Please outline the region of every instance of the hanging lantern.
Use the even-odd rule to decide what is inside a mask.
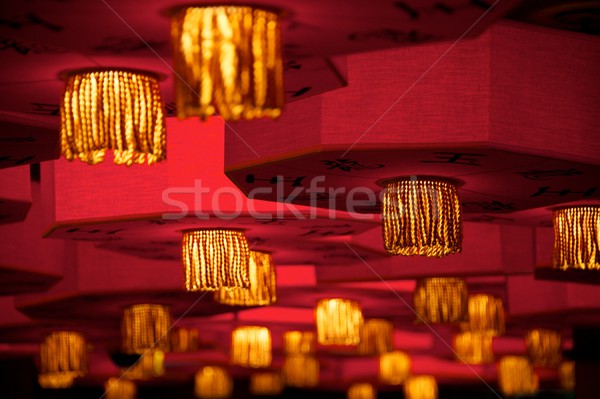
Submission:
[[[250,284],[248,288],[221,288],[215,294],[215,300],[220,303],[232,306],[264,306],[273,304],[276,300],[276,274],[271,255],[264,252],[254,251],[250,251],[249,260],[249,267],[248,271]]]
[[[393,179],[382,182],[384,188],[382,212],[383,232],[384,245],[387,252],[393,255],[422,255],[430,257],[438,257],[461,252],[462,233],[461,207],[455,183],[445,179],[437,178],[418,178],[413,176]]]
[[[534,329],[527,332],[525,338],[528,354],[534,366],[547,367],[558,367],[562,359],[562,346],[561,335],[558,331],[543,329]]]
[[[74,379],[86,375],[88,364],[87,344],[83,336],[77,332],[69,331],[57,331],[49,334],[40,345],[40,371],[38,379],[40,386],[44,388],[67,388],[73,385]]]
[[[389,321],[381,319],[370,319],[365,321],[361,329],[360,340],[357,349],[358,354],[365,355],[376,355],[388,352],[393,349],[393,325]]]
[[[183,244],[182,249],[185,280],[185,287],[187,291],[214,291],[222,287],[235,288],[248,288],[250,284],[248,273],[249,265],[249,249],[245,234],[239,230],[213,229],[188,230],[183,232]]]
[[[161,376],[165,374],[164,361],[164,352],[160,350],[147,350],[133,366],[122,369],[122,377],[131,380],[145,380]]]
[[[272,396],[281,394],[284,388],[284,384],[283,379],[281,374],[277,372],[261,372],[252,374],[250,380],[250,392],[254,395],[268,396]]]
[[[165,351],[169,351],[169,329],[171,325],[171,320],[168,306],[153,304],[139,304],[128,307],[124,311],[122,325],[123,349],[125,353],[135,354],[144,354],[147,350],[155,349]]]
[[[569,391],[573,391],[575,387],[575,361],[563,361],[559,367],[559,376],[561,388]]]
[[[269,367],[272,359],[271,350],[271,335],[269,329],[265,327],[249,326],[235,328],[232,333],[232,350],[231,355],[233,364],[246,367],[258,368]]]
[[[498,371],[498,379],[501,390],[506,396],[534,394],[538,388],[538,379],[533,370],[532,366],[527,358],[519,356],[506,356],[499,360]]]
[[[176,109],[179,118],[196,115],[204,119],[216,114],[227,120],[250,119],[264,117],[277,118],[281,113],[284,101],[283,70],[278,15],[272,11],[244,6],[199,6],[195,7],[178,8],[172,17],[171,34],[174,53]]]
[[[416,321],[420,322],[436,324],[443,323],[456,323],[464,321],[468,316],[468,291],[466,282],[459,278],[444,278],[427,278],[418,280],[414,293],[414,309],[418,316]]]
[[[312,356],[302,355],[288,355],[285,359],[283,369],[284,378],[286,385],[299,388],[309,388],[317,386],[319,382],[319,373],[320,369],[318,360]]]
[[[438,393],[437,382],[433,376],[425,375],[420,375],[418,376],[413,376],[407,379],[404,387],[405,399],[437,399]]]
[[[456,358],[459,362],[463,362],[467,364],[476,365],[492,363],[494,361],[494,357],[492,345],[492,336],[488,334],[484,334],[480,333],[468,331],[455,335],[453,345]]]
[[[195,329],[191,329],[180,327],[171,330],[170,334],[171,342],[171,348],[173,352],[194,352],[199,350],[199,342],[198,331]]]
[[[134,383],[130,381],[112,377],[106,382],[105,387],[105,392],[103,397],[107,399],[135,399],[137,395],[137,389]]]
[[[318,302],[316,309],[316,321],[318,342],[323,345],[357,345],[360,341],[360,332],[363,322],[362,311],[358,302],[350,300],[337,298],[333,299],[323,299]]]
[[[379,360],[379,379],[383,384],[392,385],[398,385],[403,384],[410,375],[411,369],[411,359],[406,353],[399,351],[393,351],[387,353],[381,354]]]
[[[84,70],[68,73],[66,87],[61,105],[61,153],[68,160],[78,159],[91,165],[103,162],[106,152],[112,149],[115,164],[153,163],[166,159],[166,134],[165,119],[157,76],[147,72],[122,70],[100,69],[102,70]]]
[[[316,347],[316,338],[314,333],[309,331],[288,331],[283,334],[284,349],[285,355],[308,354],[314,354]]]
[[[371,384],[367,383],[353,383],[349,388],[347,392],[347,399],[376,399],[376,393],[374,388]]]
[[[469,296],[468,303],[468,313],[469,319],[466,325],[466,330],[483,334],[487,334],[493,336],[498,336],[503,334],[505,330],[505,325],[504,312],[502,300],[491,295],[485,294],[475,294]]]
[[[564,270],[569,269],[596,270],[600,270],[600,206],[578,206],[576,207],[558,209],[554,211],[554,230],[555,236],[553,256],[553,267]]]
[[[216,366],[205,366],[196,373],[195,378],[195,397],[203,399],[225,399],[231,396],[233,389],[233,382],[228,372],[223,368]]]

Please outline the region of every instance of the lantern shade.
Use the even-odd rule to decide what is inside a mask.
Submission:
[[[182,253],[185,281],[185,287],[187,291],[213,291],[223,287],[234,288],[248,288],[250,284],[249,275],[249,249],[245,234],[239,230],[213,229],[200,229],[196,230],[183,231],[183,238]]]
[[[358,302],[345,299],[335,298],[333,299],[323,299],[318,302],[315,313],[316,318],[317,334],[318,342],[323,345],[357,345],[360,341],[360,332],[363,322],[362,311]]]
[[[417,315],[416,323],[423,323],[440,324],[443,323],[458,323],[466,320],[468,316],[468,291],[466,282],[458,278],[444,278],[427,278],[418,280],[414,293],[414,309]]]
[[[123,378],[131,380],[145,380],[161,376],[165,374],[164,361],[164,352],[160,350],[147,350],[133,366],[122,370],[122,374]]]
[[[525,339],[528,355],[533,365],[543,367],[558,367],[562,359],[562,345],[561,334],[557,331],[545,329],[533,329],[526,332]]]
[[[371,384],[367,383],[353,383],[349,388],[347,392],[347,399],[376,399],[376,392],[374,388]]]
[[[459,362],[463,362],[467,364],[476,365],[492,363],[494,361],[494,357],[492,343],[492,335],[481,333],[467,331],[456,335],[453,341],[453,346],[456,358]]]
[[[112,149],[115,163],[129,165],[146,162],[150,164],[166,159],[166,129],[164,112],[157,77],[151,73],[139,71],[101,69],[78,71],[68,74],[65,91],[61,105],[61,153],[68,160],[78,159],[91,165],[103,162],[106,152]]]
[[[357,353],[363,355],[376,355],[388,352],[393,349],[393,326],[391,322],[383,319],[367,319],[361,328],[360,341],[357,347]]]
[[[271,11],[243,6],[182,7],[175,11],[171,23],[172,46],[174,51],[176,114],[181,118],[196,115],[204,119],[215,114],[226,120],[251,119],[261,117],[275,118],[280,116],[284,101],[283,70],[278,15]]]
[[[418,376],[413,376],[407,379],[404,386],[405,399],[437,399],[438,393],[437,382],[433,376],[425,375],[420,375]]]
[[[314,333],[309,331],[288,331],[283,334],[284,349],[285,355],[308,354],[314,354],[316,349],[316,337]]]
[[[199,337],[197,329],[190,329],[182,327],[172,329],[170,332],[171,348],[172,352],[194,352],[199,350]]]
[[[553,214],[553,221],[555,238],[554,242],[553,261],[554,268],[563,269],[600,270],[600,206],[580,206],[560,209],[555,210]]]
[[[88,362],[87,346],[85,338],[81,334],[71,331],[59,331],[48,334],[40,345],[40,371],[38,379],[40,385],[44,388],[69,388],[73,383],[75,378],[84,376],[87,372]]]
[[[248,270],[249,280],[249,288],[221,288],[215,294],[215,300],[220,303],[233,306],[263,306],[270,305],[276,302],[276,274],[271,255],[265,252],[253,251],[249,251],[249,266]]]
[[[137,395],[137,389],[134,383],[130,381],[113,377],[108,380],[105,384],[105,392],[104,397],[107,399],[135,399]]]
[[[461,252],[462,233],[461,206],[455,184],[445,179],[435,178],[402,177],[381,182],[384,187],[383,194],[382,215],[384,248],[391,255],[422,255],[430,257],[438,257]]]
[[[495,336],[502,335],[505,331],[505,323],[504,310],[502,300],[491,295],[485,294],[475,294],[469,296],[468,303],[468,321],[463,328],[468,331]]]
[[[284,388],[284,383],[282,375],[278,372],[259,372],[251,375],[250,382],[250,392],[254,395],[270,396],[277,395],[281,394]]]
[[[231,356],[232,364],[246,367],[259,368],[270,367],[272,357],[271,350],[271,334],[268,328],[255,326],[243,326],[235,329],[232,333],[232,345]]]
[[[405,382],[410,375],[411,371],[411,359],[406,353],[399,351],[393,351],[387,353],[381,354],[379,360],[379,379],[383,384],[392,385],[399,385]]]
[[[536,392],[538,388],[538,378],[534,373],[532,365],[526,357],[518,356],[506,356],[500,359],[498,366],[498,379],[501,390],[506,396],[517,395],[523,395],[532,394]]]
[[[223,368],[216,366],[205,366],[198,371],[195,376],[195,397],[203,399],[225,399],[231,396],[233,389],[233,382],[228,372]]]
[[[312,356],[304,355],[288,355],[285,359],[283,369],[284,378],[286,385],[293,387],[304,388],[308,388],[317,386],[319,382],[319,378],[320,368],[318,360]]]
[[[573,391],[575,387],[575,361],[563,361],[559,367],[559,376],[561,388],[569,391]]]
[[[155,349],[165,351],[169,351],[169,330],[171,326],[171,319],[168,306],[153,304],[138,304],[125,309],[122,320],[122,326],[123,349],[125,353],[136,354],[144,354],[146,351]]]

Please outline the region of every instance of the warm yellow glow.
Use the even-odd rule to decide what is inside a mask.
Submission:
[[[271,255],[267,253],[256,251],[250,251],[249,262],[249,279],[250,283],[249,288],[222,288],[215,293],[215,300],[220,303],[233,306],[264,306],[273,304],[276,300],[276,274]]]
[[[551,367],[558,367],[562,359],[562,346],[561,335],[558,331],[543,329],[533,329],[526,333],[525,338],[528,354],[534,366]]]
[[[421,375],[408,378],[404,386],[405,399],[437,399],[438,395],[437,382],[433,376],[425,375]]]
[[[284,101],[283,72],[278,14],[269,11],[243,6],[206,6],[204,7],[190,7],[179,9],[172,18],[171,33],[174,55],[174,65],[177,77],[175,81],[175,90],[178,118],[196,115],[204,119],[216,113],[226,120],[251,119],[262,117],[277,118],[281,113]]]
[[[575,387],[575,361],[563,361],[559,367],[559,375],[561,388],[565,390],[573,391]]]
[[[506,396],[517,395],[523,395],[532,394],[536,392],[538,388],[538,379],[533,370],[532,366],[527,358],[519,356],[505,356],[499,361],[498,368],[498,379],[501,390]]]
[[[349,388],[347,392],[347,399],[376,399],[376,392],[374,388],[371,384],[367,383],[353,383]]]
[[[170,330],[171,346],[171,350],[174,352],[194,352],[199,350],[199,342],[198,331],[195,329],[191,329],[181,327]]]
[[[122,369],[122,376],[127,379],[134,380],[143,380],[161,376],[165,374],[164,361],[164,352],[157,350],[147,350],[133,366]]]
[[[278,395],[282,392],[284,388],[284,384],[282,375],[278,372],[259,372],[251,375],[250,384],[250,392],[254,395],[270,396],[274,395]]]
[[[390,385],[399,385],[405,382],[406,379],[410,376],[411,368],[411,359],[406,353],[399,351],[394,351],[386,353],[380,355],[379,364],[379,379],[382,383]]]
[[[441,179],[422,180],[415,178],[399,178],[384,182],[384,191],[382,211],[383,233],[384,245],[387,252],[394,255],[422,255],[430,257],[439,257],[460,252],[462,239],[461,206],[455,185]]]
[[[271,335],[269,329],[265,327],[251,326],[237,327],[232,333],[232,343],[231,358],[233,364],[246,367],[258,368],[269,367],[272,359],[271,350]]]
[[[318,302],[316,309],[316,321],[318,342],[323,345],[357,345],[360,341],[360,332],[363,322],[362,310],[358,302],[350,300],[337,298],[333,299],[323,299]]]
[[[103,162],[106,152],[111,149],[114,154],[114,163],[127,165],[158,162],[166,158],[166,131],[162,100],[157,79],[152,74],[122,70],[91,70],[72,73],[68,76],[61,106],[61,150],[64,157],[69,160],[79,159],[90,164]]]
[[[130,381],[116,378],[112,377],[105,384],[105,393],[104,398],[109,399],[135,399],[137,395],[137,389],[134,383]]]
[[[139,304],[128,307],[124,311],[121,328],[122,328],[123,347],[124,353],[131,353],[142,354],[151,349],[155,349],[165,351],[169,351],[169,329],[171,324],[171,320],[168,306],[153,304]]]
[[[437,323],[454,323],[465,321],[468,316],[468,291],[466,282],[458,278],[447,278],[427,278],[418,280],[414,293],[414,308],[418,316],[416,322]]]
[[[284,350],[285,354],[289,355],[302,354],[314,354],[316,349],[316,337],[314,333],[309,331],[288,331],[283,334]]]
[[[38,380],[41,387],[46,388],[69,388],[73,383],[75,378],[83,376],[87,373],[88,360],[87,347],[86,341],[82,335],[76,332],[70,331],[57,331],[49,334],[40,345],[40,371]]]
[[[553,256],[553,267],[560,269],[577,269],[600,270],[600,206],[579,206],[569,208],[559,209],[554,211],[554,230],[555,236]]]
[[[495,336],[502,335],[505,330],[505,321],[502,300],[491,295],[485,294],[475,294],[469,296],[468,303],[468,311],[469,319],[465,326],[466,331],[475,332]]]
[[[491,363],[494,361],[494,357],[492,343],[492,335],[481,333],[467,331],[456,335],[454,338],[454,349],[457,361],[475,365]]]
[[[183,231],[183,237],[182,254],[185,279],[185,287],[187,291],[213,291],[223,287],[236,288],[248,288],[250,284],[249,275],[249,248],[244,232],[239,230],[211,229],[200,229],[191,231]]]
[[[393,325],[389,321],[381,319],[370,319],[365,321],[361,329],[361,334],[360,341],[357,348],[357,353],[364,355],[376,355],[391,351],[393,348]]]
[[[231,396],[233,389],[233,382],[228,372],[223,368],[216,366],[205,366],[196,373],[195,380],[195,397],[203,399],[225,399]]]
[[[317,386],[319,382],[319,373],[320,369],[318,360],[312,356],[302,355],[288,355],[285,359],[283,369],[284,378],[286,385],[293,387],[304,388],[308,388]]]

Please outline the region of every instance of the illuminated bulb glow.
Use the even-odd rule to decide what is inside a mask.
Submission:
[[[105,393],[104,398],[109,399],[135,399],[137,395],[137,389],[134,383],[130,381],[116,378],[112,377],[105,384]]]
[[[270,396],[275,395],[279,395],[283,391],[284,387],[283,377],[280,373],[276,372],[261,372],[252,374],[250,380],[250,392],[254,395]]]
[[[349,388],[347,392],[347,399],[376,399],[376,392],[374,388],[371,384],[367,383],[353,383]]]
[[[317,386],[319,383],[319,375],[320,369],[318,360],[312,356],[300,355],[288,355],[285,359],[283,369],[284,378],[286,385],[299,388],[308,388]]]
[[[370,319],[365,321],[361,329],[361,336],[360,341],[357,347],[357,352],[362,355],[376,355],[388,352],[393,349],[393,325],[389,321],[381,319]]]
[[[177,114],[179,118],[196,115],[205,119],[217,113],[225,120],[252,119],[262,117],[277,118],[281,113],[284,101],[283,70],[278,15],[269,11],[243,6],[207,6],[182,8],[174,13],[171,23],[171,35],[174,52],[175,88]]]
[[[268,328],[255,326],[245,326],[236,328],[232,333],[232,344],[231,359],[233,364],[246,367],[259,368],[270,367],[272,357],[271,350],[271,334]]]
[[[475,332],[463,332],[455,336],[453,343],[456,358],[459,362],[463,362],[469,364],[476,365],[492,363],[494,361],[494,357],[492,343],[492,336],[488,334],[484,334]]]
[[[314,354],[316,349],[316,337],[314,333],[309,331],[288,331],[283,334],[284,349],[285,355],[308,354]]]
[[[139,304],[128,307],[124,311],[122,322],[123,349],[125,353],[136,354],[144,354],[147,350],[155,349],[169,352],[169,329],[171,325],[171,319],[168,306],[153,304]]]
[[[271,255],[267,253],[256,251],[250,251],[249,260],[249,268],[248,270],[250,283],[249,288],[222,288],[215,293],[215,300],[220,303],[233,306],[263,306],[270,305],[276,302],[276,274]]]
[[[83,336],[77,332],[67,331],[57,331],[49,334],[40,345],[40,372],[38,380],[41,387],[46,388],[67,388],[72,386],[75,378],[83,376],[87,373],[88,359],[86,342]]]
[[[164,352],[157,350],[147,350],[132,367],[122,369],[122,377],[131,380],[144,380],[165,375],[164,360]]]
[[[357,345],[360,341],[360,332],[363,322],[362,310],[357,301],[335,298],[333,299],[323,299],[318,302],[315,313],[316,319],[318,342],[323,345]]]
[[[414,307],[418,317],[415,322],[423,322],[435,324],[444,323],[456,323],[465,321],[468,316],[468,291],[466,282],[458,278],[447,278],[427,278],[418,280],[414,293]]]
[[[555,236],[553,256],[553,264],[554,268],[563,269],[600,270],[600,206],[580,206],[569,208],[559,209],[554,211],[554,230]]]
[[[505,320],[502,300],[491,295],[483,294],[475,294],[468,297],[468,311],[469,319],[467,325],[466,330],[474,332],[496,336],[502,335],[505,330]]]
[[[381,354],[379,360],[379,380],[383,383],[389,385],[398,385],[403,384],[410,375],[411,369],[411,359],[406,353],[399,351],[393,351],[387,353]]]
[[[517,395],[523,395],[532,394],[536,392],[538,388],[538,378],[534,373],[532,365],[527,358],[519,356],[506,356],[500,359],[498,366],[498,379],[501,390],[506,396]]]
[[[236,288],[248,288],[250,284],[249,275],[249,250],[244,231],[219,229],[200,229],[200,230],[183,231],[182,255],[184,270],[186,291],[214,291],[223,287]]]
[[[438,393],[437,382],[433,376],[425,375],[421,375],[419,376],[413,376],[407,379],[404,387],[405,399],[437,399]]]
[[[216,366],[205,366],[196,373],[195,378],[195,397],[203,399],[225,399],[231,396],[233,389],[233,382],[227,371],[223,368]]]
[[[571,361],[563,361],[559,367],[559,375],[561,388],[565,390],[573,391],[575,387],[575,362]]]
[[[103,163],[106,151],[113,150],[115,164],[142,164],[146,161],[150,164],[166,159],[166,130],[165,119],[158,81],[152,74],[122,70],[77,71],[68,76],[61,106],[61,154],[68,160],[78,159],[89,164]]]
[[[170,334],[171,340],[171,348],[173,352],[194,352],[199,350],[199,342],[198,331],[195,329],[191,329],[180,327],[171,330]]]
[[[529,357],[534,366],[547,367],[558,367],[562,359],[562,347],[561,334],[556,331],[544,329],[534,329],[527,332],[525,336],[525,340]]]
[[[455,185],[443,180],[422,180],[415,178],[398,178],[383,182],[384,190],[382,211],[383,233],[384,245],[387,252],[393,255],[421,255],[431,257],[439,257],[460,252],[462,239],[461,205]]]

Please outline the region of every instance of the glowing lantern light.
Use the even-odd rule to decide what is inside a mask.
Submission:
[[[108,380],[105,385],[105,392],[104,397],[107,399],[135,399],[137,395],[137,389],[134,383],[130,381],[112,377]]]
[[[171,319],[168,306],[153,304],[139,304],[128,307],[124,311],[121,327],[122,327],[123,349],[126,353],[144,354],[146,351],[154,349],[165,351],[169,351],[169,329],[171,325]]]
[[[363,322],[362,311],[358,302],[350,300],[336,298],[334,299],[323,299],[318,302],[316,309],[316,316],[317,334],[318,342],[323,345],[357,345],[360,341],[360,332]]]
[[[393,351],[387,353],[381,354],[379,360],[379,379],[382,383],[390,385],[399,385],[405,382],[410,375],[411,369],[411,359],[406,353],[399,351]]]
[[[301,355],[291,355],[286,356],[283,368],[283,373],[286,385],[301,388],[308,388],[317,386],[319,382],[319,364],[318,360],[311,356]]]
[[[467,331],[459,334],[454,337],[454,349],[457,360],[468,364],[477,365],[491,363],[494,361],[494,356],[492,346],[492,337],[491,335]]]
[[[349,388],[347,392],[347,399],[376,399],[376,393],[374,388],[371,384],[367,383],[353,383]]]
[[[534,329],[527,332],[525,338],[528,354],[534,366],[549,367],[558,367],[562,359],[562,347],[561,334],[556,331],[544,329]]]
[[[465,281],[458,278],[447,278],[427,278],[418,280],[414,293],[414,306],[418,317],[416,321],[435,324],[446,323],[456,323],[464,321],[468,316],[468,289]]]
[[[492,296],[487,294],[476,294],[469,296],[468,309],[469,319],[466,325],[468,331],[495,336],[502,335],[505,330],[505,324],[504,311],[501,299]]]
[[[425,375],[420,375],[418,376],[413,376],[407,379],[404,386],[405,398],[408,399],[437,399],[438,393],[437,382],[433,376]]]
[[[314,354],[316,346],[316,337],[314,333],[309,331],[288,331],[283,334],[284,347],[284,351],[287,355],[304,354]]]
[[[237,327],[232,333],[232,364],[246,367],[259,368],[269,367],[271,363],[271,335],[269,329],[265,327],[251,326]]]
[[[85,376],[87,372],[88,362],[87,345],[83,336],[77,332],[69,331],[57,331],[49,334],[40,345],[40,373],[38,379],[40,386],[44,388],[67,388],[72,386],[75,378]]]
[[[578,206],[576,207],[558,209],[554,211],[554,219],[553,223],[555,236],[553,256],[553,267],[564,270],[568,269],[595,270],[600,270],[600,206]]]
[[[196,373],[195,380],[195,397],[203,399],[225,399],[231,396],[233,389],[233,382],[228,372],[223,368],[215,366],[205,366]]]
[[[277,372],[262,372],[258,373],[251,374],[250,385],[250,392],[254,395],[270,396],[277,395],[281,394],[284,388],[284,383],[283,378],[281,374]]]
[[[362,325],[360,342],[357,348],[357,353],[364,355],[376,355],[391,351],[393,348],[393,325],[389,321],[381,319],[369,319]]]
[[[532,365],[527,358],[519,356],[506,356],[500,359],[498,367],[498,377],[501,390],[506,396],[517,395],[523,395],[532,394],[536,392],[538,388],[538,378],[534,373]]]

